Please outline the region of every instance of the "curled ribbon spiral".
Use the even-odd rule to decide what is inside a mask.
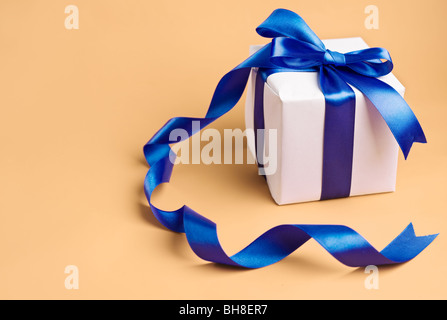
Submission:
[[[165,211],[154,206],[151,201],[151,194],[160,184],[169,182],[173,168],[173,160],[176,156],[169,145],[173,143],[169,138],[171,131],[175,129],[184,129],[191,136],[231,110],[237,104],[244,91],[252,67],[262,68],[272,72],[292,71],[297,72],[310,70],[320,72],[320,85],[326,99],[327,104],[335,106],[352,105],[352,91],[348,83],[359,89],[374,105],[379,111],[396,139],[406,158],[414,142],[426,142],[421,126],[405,101],[393,88],[376,78],[391,72],[393,65],[387,50],[380,48],[374,48],[343,54],[327,50],[321,41],[298,15],[288,10],[280,9],[274,11],[268,19],[256,29],[261,36],[273,38],[272,42],[266,45],[224,76],[217,85],[207,113],[204,118],[175,117],[169,120],[149,141],[143,148],[145,157],[150,167],[144,182],[144,190],[152,212],[161,224],[172,231],[185,233],[192,250],[201,258],[208,261],[247,268],[258,268],[270,265],[286,257],[310,239],[314,239],[335,258],[343,264],[353,267],[401,263],[413,259],[435,239],[437,235],[416,237],[411,224],[383,250],[379,252],[360,235],[349,227],[338,225],[283,225],[272,228],[258,238],[240,252],[230,257],[224,251],[219,243],[215,224],[186,206],[174,211]],[[192,126],[193,122],[200,123],[200,127]]]

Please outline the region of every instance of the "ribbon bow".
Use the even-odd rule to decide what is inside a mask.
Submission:
[[[382,48],[371,48],[352,52],[344,54],[326,49],[323,43],[308,26],[300,16],[293,12],[283,9],[276,9],[269,18],[256,29],[261,36],[273,39],[270,45],[266,46],[263,50],[270,50],[269,61],[271,65],[266,64],[265,68],[283,68],[292,71],[299,71],[319,68],[320,74],[320,85],[325,96],[350,90],[346,84],[351,84],[368,97],[381,114],[395,137],[406,159],[414,142],[426,143],[426,139],[422,129],[417,119],[406,102],[394,89],[375,78],[383,76],[391,72],[393,68],[392,60],[388,51]]]
[[[230,257],[224,252],[218,240],[215,224],[186,206],[174,211],[164,211],[151,204],[151,196],[156,187],[163,183],[169,182],[172,172],[175,155],[168,144],[175,143],[168,138],[173,129],[185,129],[190,136],[211,123],[232,109],[243,94],[251,69],[255,67],[274,72],[311,70],[320,72],[320,85],[325,96],[327,105],[332,112],[353,108],[353,92],[348,83],[356,87],[366,95],[380,112],[390,128],[406,157],[413,142],[426,142],[422,129],[412,111],[400,95],[391,87],[375,78],[391,71],[392,63],[387,50],[375,48],[343,54],[327,50],[321,41],[298,15],[288,10],[278,9],[262,24],[256,30],[262,36],[275,39],[224,76],[217,85],[207,113],[204,118],[194,118],[178,117],[170,119],[149,141],[144,147],[145,157],[150,167],[144,182],[144,190],[152,211],[161,224],[175,232],[184,232],[193,251],[201,258],[213,262],[249,268],[260,268],[276,262],[286,257],[311,238],[315,240],[335,258],[346,265],[354,267],[362,266],[401,263],[413,259],[435,239],[436,235],[416,237],[412,225],[408,227],[380,253],[355,231],[345,226],[335,225],[281,225],[269,230],[240,252]],[[340,150],[329,150],[324,153],[340,153]],[[191,125],[198,122],[200,127]],[[332,136],[326,132],[325,136]]]

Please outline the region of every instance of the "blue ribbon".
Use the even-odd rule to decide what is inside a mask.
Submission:
[[[213,262],[248,268],[260,268],[276,262],[287,256],[311,238],[315,240],[333,256],[345,265],[353,267],[401,263],[413,259],[435,239],[437,235],[416,237],[411,224],[380,253],[355,231],[345,226],[335,225],[283,225],[272,228],[238,253],[230,257],[223,250],[218,240],[215,224],[186,206],[174,211],[161,210],[151,203],[151,196],[156,187],[163,183],[168,183],[172,174],[174,154],[169,145],[173,143],[169,137],[172,130],[182,129],[187,131],[189,137],[230,111],[240,99],[244,91],[251,69],[255,67],[275,72],[292,71],[318,71],[320,75],[320,85],[330,110],[325,114],[334,122],[325,128],[325,145],[332,142],[331,138],[326,136],[337,135],[343,139],[352,135],[352,117],[348,121],[340,118],[347,113],[352,116],[355,107],[352,91],[348,83],[356,87],[371,100],[390,128],[406,158],[413,142],[426,142],[424,134],[414,114],[400,95],[390,86],[374,78],[390,73],[393,65],[386,49],[374,48],[343,54],[327,50],[321,41],[298,15],[288,10],[280,9],[274,11],[268,19],[256,29],[261,36],[273,38],[272,42],[266,45],[224,76],[217,85],[207,113],[204,118],[175,117],[169,120],[149,141],[144,147],[144,155],[150,167],[144,182],[144,190],[152,211],[160,223],[172,231],[185,233],[192,250],[202,259]],[[338,145],[325,147],[325,157],[338,157]],[[336,184],[338,176],[330,172],[331,164],[327,164],[328,178],[326,185]],[[338,158],[338,165],[350,167],[352,159]],[[335,119],[348,126],[344,132],[338,132],[340,128]],[[201,126],[193,126],[194,121]],[[329,192],[328,198],[335,196]]]

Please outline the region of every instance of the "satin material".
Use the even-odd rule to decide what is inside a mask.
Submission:
[[[264,81],[261,72],[258,72],[256,78],[255,82],[254,101],[254,116],[253,127],[255,135],[255,150],[259,173],[265,177],[263,169],[264,167],[264,161],[263,157],[264,153],[264,134],[265,130],[264,111]]]
[[[351,191],[351,184],[354,141],[355,113],[355,94],[349,85],[340,78],[335,69],[321,65],[319,77],[321,89],[324,95],[326,104],[325,109],[323,151],[323,163],[321,200],[348,197]],[[331,59],[338,59],[336,55],[331,55]]]
[[[169,182],[173,168],[173,160],[176,156],[168,144],[175,143],[168,138],[173,129],[184,129],[191,136],[231,110],[243,94],[251,68],[256,67],[280,72],[285,70],[302,71],[320,67],[320,77],[325,79],[322,87],[336,103],[345,104],[346,97],[337,98],[336,87],[347,91],[346,82],[358,87],[372,102],[386,120],[406,157],[413,142],[425,142],[425,138],[416,118],[402,98],[391,87],[372,77],[381,76],[392,69],[391,60],[384,49],[369,49],[343,55],[325,50],[323,44],[298,15],[288,10],[278,9],[256,30],[261,36],[274,37],[272,41],[228,73],[218,83],[207,113],[204,118],[194,118],[178,117],[170,119],[149,141],[144,147],[144,155],[150,167],[144,182],[144,190],[152,211],[160,223],[172,231],[185,233],[192,250],[201,258],[213,262],[248,268],[264,267],[284,258],[311,238],[315,240],[334,257],[342,263],[351,267],[400,263],[413,259],[431,243],[437,235],[416,237],[411,224],[381,252],[376,251],[360,234],[345,226],[333,225],[281,225],[269,230],[240,252],[230,257],[223,250],[218,240],[215,224],[186,206],[174,211],[165,211],[154,206],[151,201],[152,192],[161,184]],[[201,123],[199,127],[193,126],[193,122]]]

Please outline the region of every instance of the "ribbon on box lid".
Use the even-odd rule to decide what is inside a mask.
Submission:
[[[161,210],[152,204],[151,196],[156,187],[170,180],[176,155],[170,148],[170,133],[176,129],[183,129],[191,136],[231,110],[237,103],[244,92],[251,68],[259,68],[269,73],[314,71],[319,73],[319,83],[326,100],[322,199],[346,196],[347,184],[347,177],[351,176],[355,104],[355,95],[348,83],[357,88],[369,99],[381,114],[394,136],[406,158],[414,142],[426,143],[422,128],[405,100],[390,86],[376,78],[391,72],[393,65],[389,53],[383,48],[372,48],[343,54],[328,50],[300,16],[282,8],[273,12],[268,19],[257,28],[257,33],[273,40],[224,76],[217,85],[208,110],[204,118],[175,117],[169,120],[149,141],[144,147],[144,155],[150,167],[145,179],[144,188],[151,210],[160,223],[172,231],[185,233],[192,250],[204,260],[247,268],[261,268],[283,259],[311,238],[315,240],[334,257],[345,265],[353,267],[401,263],[413,259],[435,239],[437,235],[416,237],[411,224],[380,253],[359,234],[349,227],[338,225],[283,225],[270,229],[237,254],[228,257],[220,245],[214,223],[186,206],[174,211]],[[200,122],[200,127],[192,125]]]

